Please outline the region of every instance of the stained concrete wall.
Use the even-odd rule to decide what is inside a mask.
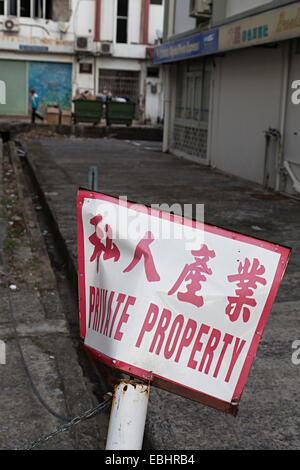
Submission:
[[[70,21],[71,14],[72,12],[70,2],[70,0],[53,0],[52,5],[53,20],[55,21],[66,22]]]

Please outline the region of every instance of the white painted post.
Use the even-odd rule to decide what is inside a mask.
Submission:
[[[145,384],[138,383],[134,381],[124,380],[115,387],[112,405],[106,446],[106,450],[141,450],[142,448],[147,411],[150,386]]]

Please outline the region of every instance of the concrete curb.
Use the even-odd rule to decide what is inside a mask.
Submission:
[[[17,137],[19,134],[28,133],[34,130],[41,131],[48,131],[55,134],[65,136],[74,136],[78,138],[114,138],[122,140],[126,139],[131,140],[158,141],[162,141],[163,135],[163,130],[161,126],[156,127],[142,126],[134,126],[130,127],[124,126],[112,126],[108,127],[104,126],[93,126],[71,125],[59,125],[37,124],[13,122],[0,122],[0,134],[10,134],[11,139]]]

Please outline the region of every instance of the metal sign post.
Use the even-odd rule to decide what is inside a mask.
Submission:
[[[106,446],[106,450],[142,450],[144,431],[146,419],[150,386],[146,384],[139,383],[135,381],[123,380],[115,386]]]

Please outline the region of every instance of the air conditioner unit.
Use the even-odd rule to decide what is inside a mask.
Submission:
[[[20,28],[20,25],[17,19],[13,18],[6,18],[3,23],[3,31],[7,32],[11,32],[15,33],[19,32]]]
[[[101,55],[110,56],[113,54],[113,44],[108,42],[102,42],[100,46],[100,53]]]
[[[78,36],[75,41],[75,50],[78,51],[89,51],[90,49],[90,42],[89,37],[82,36]]]
[[[190,0],[190,5],[189,16],[202,20],[205,20],[210,18],[212,13],[212,1],[210,0]]]

